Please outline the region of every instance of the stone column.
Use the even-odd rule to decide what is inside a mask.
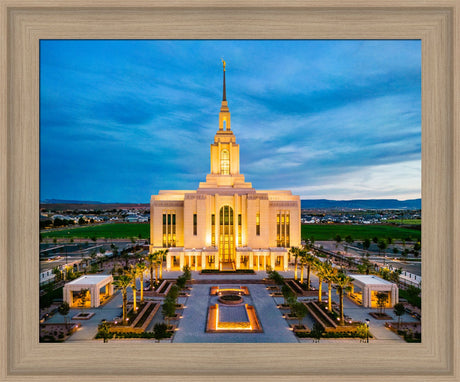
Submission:
[[[216,252],[215,257],[215,269],[217,269],[218,271],[220,263],[219,254],[220,253]]]
[[[365,284],[362,289],[362,303],[363,307],[370,308],[371,306],[371,296],[368,285],[367,287]]]
[[[198,267],[197,269],[198,265],[198,256],[195,252],[194,254],[194,257],[195,263],[194,270],[197,271]]]
[[[252,250],[249,254],[249,269],[254,269],[254,256]]]
[[[205,252],[202,252],[201,255],[201,266],[202,270],[205,269],[206,269],[206,263],[207,257]]]
[[[283,258],[283,265],[284,271],[288,271],[288,254],[289,253],[285,252]]]
[[[266,254],[264,251],[263,256],[263,269],[265,272],[266,268],[267,262],[266,256]]]
[[[236,269],[240,269],[240,263],[241,259],[240,258],[240,254],[238,253],[236,253]]]
[[[185,260],[184,258],[185,256],[183,252],[180,255],[180,270],[182,270],[184,266],[184,260]]]
[[[275,266],[276,262],[275,264],[276,257],[275,253],[271,252],[270,253],[270,265],[273,271],[274,269],[275,271]]]
[[[391,291],[391,295],[390,306],[392,307],[397,303],[396,292],[397,288],[395,288],[395,285],[392,285]]]
[[[171,258],[172,256],[169,252],[166,256],[166,268],[169,272],[171,269]]]

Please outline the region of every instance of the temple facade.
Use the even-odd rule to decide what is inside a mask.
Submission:
[[[231,127],[231,116],[226,97],[225,66],[224,61],[223,74],[223,94],[219,117],[219,127],[210,146],[210,172],[196,190],[184,191],[160,191],[158,195],[152,195],[150,205],[151,214],[150,237],[150,251],[169,248],[166,263],[166,270],[180,270],[187,264],[193,270],[211,269],[222,270],[249,269],[264,270],[268,267],[277,270],[287,270],[289,247],[300,246],[301,239],[300,218],[300,197],[288,191],[271,190],[267,191],[255,190],[240,172],[239,146]]]

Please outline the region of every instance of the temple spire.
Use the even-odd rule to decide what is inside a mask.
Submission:
[[[223,67],[223,97],[220,110],[219,117],[219,130],[221,131],[223,130],[230,131],[230,112],[228,106],[228,104],[226,98],[226,81],[225,77],[226,69],[226,63],[224,59],[222,59]]]
[[[222,59],[223,65],[223,97],[222,101],[226,101],[226,85],[225,78],[226,64],[225,60]]]

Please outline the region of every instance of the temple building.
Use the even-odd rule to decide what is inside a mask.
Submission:
[[[169,248],[166,263],[166,270],[180,270],[187,264],[193,270],[211,269],[222,270],[247,269],[264,270],[268,267],[277,270],[287,270],[289,247],[300,246],[301,239],[300,220],[300,197],[288,191],[271,190],[267,191],[255,190],[240,172],[239,147],[231,127],[231,116],[226,97],[225,66],[224,60],[223,73],[223,96],[219,116],[219,127],[210,146],[210,172],[196,190],[184,191],[163,190],[151,197],[150,251]]]

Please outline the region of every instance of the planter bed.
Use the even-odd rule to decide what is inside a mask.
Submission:
[[[382,313],[370,312],[369,315],[378,320],[391,320],[392,318],[392,317],[384,313]]]
[[[70,318],[73,320],[87,320],[91,319],[94,315],[94,313],[81,313],[81,312]]]
[[[302,326],[300,328],[299,325],[296,324],[292,324],[289,326],[293,329],[294,333],[302,333],[300,332],[306,333],[311,331],[304,325],[300,325]]]

